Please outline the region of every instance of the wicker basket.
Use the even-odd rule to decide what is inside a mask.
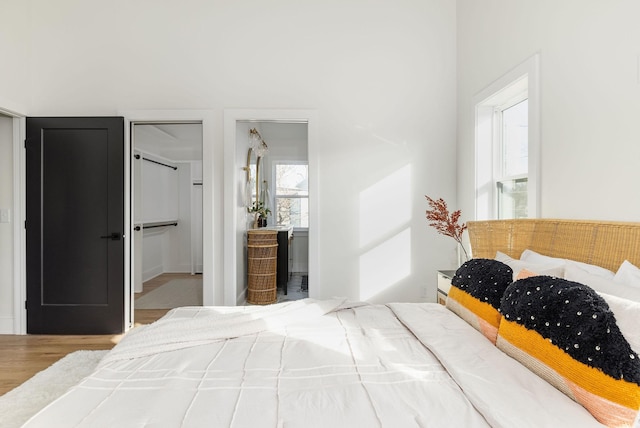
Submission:
[[[276,279],[277,271],[277,251],[278,247],[277,243],[273,244],[263,244],[259,245],[250,243],[248,246],[248,281],[247,302],[251,304],[268,304],[275,303],[277,299],[277,283]]]
[[[247,296],[247,302],[251,304],[264,305],[271,304],[276,302],[276,289],[270,290],[272,289],[266,290],[255,290],[249,289]]]
[[[269,274],[277,272],[277,252],[278,244],[274,245],[262,245],[258,246],[250,245],[248,247],[248,270],[249,274]]]
[[[248,245],[254,245],[277,244],[277,230],[254,229],[250,229],[247,233],[248,233]]]

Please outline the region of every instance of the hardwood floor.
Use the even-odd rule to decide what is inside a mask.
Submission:
[[[191,279],[195,276],[188,273],[164,273],[143,283],[143,291],[140,293],[136,293],[135,298],[139,298],[147,294],[157,288],[172,280],[177,279]]]
[[[104,350],[111,349],[120,339],[123,335],[0,335],[0,395],[4,394],[30,378],[38,372],[46,368],[69,353],[79,350]],[[134,327],[151,323],[163,316],[169,309],[134,310]],[[139,297],[162,285],[172,279],[187,277],[192,277],[188,274],[163,274],[145,283],[143,287],[143,292],[135,295]]]
[[[49,335],[0,335],[0,346],[3,350],[0,354],[0,394],[4,394],[27,380],[38,372],[46,368],[69,353],[78,350],[92,350],[111,349],[120,337],[109,335],[83,336]]]

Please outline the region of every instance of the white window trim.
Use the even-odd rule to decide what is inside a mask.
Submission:
[[[493,175],[492,179],[493,201],[493,218],[500,218],[501,208],[500,210],[499,184],[524,178],[529,178],[529,173],[508,175],[504,173],[504,147],[503,112],[508,109],[528,99],[528,90],[521,90],[517,88],[511,88],[512,84],[510,85],[510,93],[516,94],[505,99],[501,99],[501,103],[493,106],[493,128],[492,132],[493,138]]]
[[[306,165],[309,169],[309,163],[307,160],[293,159],[280,158],[276,159],[271,159],[271,181],[273,184],[273,190],[270,203],[275,212],[277,194],[276,171],[277,165],[287,164],[290,165]],[[309,195],[305,196],[297,195],[282,195],[280,197],[305,199],[309,200]],[[308,231],[309,227],[294,227],[294,231]],[[309,179],[309,176],[306,178]],[[308,169],[307,171],[309,175]]]
[[[539,53],[531,57],[498,79],[472,98],[475,109],[475,174],[476,180],[475,187],[476,191],[475,216],[476,220],[496,219],[497,215],[495,180],[495,135],[493,131],[495,124],[494,108],[498,105],[506,105],[507,101],[518,99],[510,97],[497,101],[500,92],[526,77],[528,81],[526,97],[529,103],[528,118],[528,218],[535,218],[540,217],[540,89]]]

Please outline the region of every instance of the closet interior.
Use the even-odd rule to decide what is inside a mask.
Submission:
[[[198,123],[155,123],[151,124],[134,124],[132,132],[132,144],[133,148],[132,167],[133,249],[133,280],[135,294],[143,293],[145,282],[166,274],[184,274],[197,275],[202,273],[203,266],[202,235],[202,125]],[[201,295],[201,277],[199,291]]]

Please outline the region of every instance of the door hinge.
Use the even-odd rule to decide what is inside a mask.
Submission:
[[[24,224],[24,228],[26,231],[27,227],[27,222],[25,219]]]
[[[25,310],[28,309],[27,302],[25,299]]]

